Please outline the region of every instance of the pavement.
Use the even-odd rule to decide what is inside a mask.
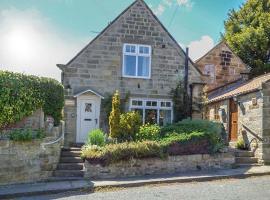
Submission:
[[[256,177],[252,177],[241,179],[226,179],[202,182],[176,183],[149,185],[140,187],[124,188],[111,188],[98,190],[93,193],[85,191],[66,192],[58,194],[22,197],[15,200],[88,200],[161,200],[230,200],[269,200],[270,194],[270,176],[258,176]]]
[[[37,183],[21,184],[12,185],[4,186],[0,186],[0,199],[10,198],[31,196],[38,195],[43,195],[56,194],[69,191],[79,191],[83,190],[90,191],[94,191],[95,189],[110,188],[115,188],[132,187],[136,187],[154,184],[167,183],[179,183],[196,182],[200,182],[232,178],[240,179],[249,177],[253,176],[257,176],[270,175],[270,166],[250,166],[248,167],[244,167],[233,169],[220,170],[210,171],[200,171],[168,175],[156,176],[151,176],[128,178],[122,179],[100,180],[90,181],[92,180],[75,180],[53,181]]]

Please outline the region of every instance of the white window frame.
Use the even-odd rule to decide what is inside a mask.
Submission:
[[[160,118],[160,110],[170,110],[171,112],[171,123],[173,123],[173,104],[172,100],[164,99],[151,99],[135,98],[131,98],[130,100],[129,107],[129,111],[131,111],[133,109],[139,109],[143,110],[143,124],[145,124],[145,110],[148,109],[156,109],[157,111],[157,124],[160,124],[159,120]],[[148,106],[146,105],[147,101],[155,101],[157,102],[157,106]],[[169,107],[162,107],[161,104],[163,102],[170,102],[171,104],[171,106]],[[142,101],[142,106],[134,105],[132,105],[132,101]]]
[[[151,53],[152,55],[152,49],[150,45],[134,44],[125,43],[123,46],[123,51],[122,58],[123,56],[122,63],[122,76],[128,78],[133,78],[146,79],[150,79],[151,77],[151,62],[152,58]],[[134,76],[129,75],[125,75],[125,55],[136,56],[136,75]],[[149,72],[148,76],[138,76],[138,60],[139,56],[148,57],[149,57]],[[135,53],[127,52],[126,51],[126,46],[129,46],[127,45],[135,46]],[[149,54],[144,54],[139,52],[140,47],[145,47],[149,48]]]

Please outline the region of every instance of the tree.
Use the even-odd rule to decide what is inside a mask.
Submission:
[[[120,126],[120,113],[121,115],[120,108],[120,96],[118,91],[116,91],[112,99],[112,110],[109,117],[110,135],[113,138],[117,138],[118,134],[119,136]]]
[[[241,6],[238,11],[230,10],[227,21],[225,21],[225,31],[224,38],[229,45],[234,51],[244,62],[250,66],[251,70],[251,74],[254,76],[265,73],[270,71],[269,57],[270,53],[270,25],[270,0],[247,0],[247,2]]]

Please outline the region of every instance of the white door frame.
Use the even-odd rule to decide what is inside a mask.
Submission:
[[[82,101],[87,100],[91,101],[90,100],[95,102],[96,112],[95,119],[97,119],[97,123],[95,127],[95,128],[99,128],[100,118],[100,112],[101,98],[99,96],[91,94],[87,95],[82,94],[81,96],[77,96],[77,112],[76,135],[76,143],[80,143],[83,142],[78,140],[80,140],[81,128],[81,111],[80,106]]]

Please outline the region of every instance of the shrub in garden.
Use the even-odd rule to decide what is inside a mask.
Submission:
[[[236,144],[236,148],[242,150],[247,150],[248,149],[246,143],[245,145],[245,141],[241,138],[240,140],[239,138]]]
[[[112,101],[112,110],[109,117],[110,135],[111,138],[117,138],[119,137],[119,133],[120,115],[120,96],[118,91],[117,90],[113,96]]]
[[[30,141],[34,139],[43,139],[45,137],[45,133],[44,130],[40,130],[34,131],[30,129],[16,129],[12,131],[9,134],[9,138],[10,140],[19,141]]]
[[[105,134],[102,130],[98,129],[94,129],[96,130],[92,130],[88,135],[88,144],[91,145],[104,146],[105,144],[105,138],[106,140]]]
[[[223,138],[225,138],[223,128],[221,124],[219,123],[209,121],[205,120],[183,120],[183,121],[170,125],[167,126],[162,128],[161,131],[162,136],[168,135],[173,133],[182,134],[189,134],[193,132],[200,132],[206,135],[210,143],[213,152],[215,152],[219,150],[225,142]]]
[[[120,135],[116,138],[120,141],[130,141],[135,140],[136,136],[136,133],[138,133],[141,125],[142,124],[142,120],[140,115],[138,112],[132,111],[133,112],[128,112],[120,115],[120,127],[119,129]]]
[[[64,103],[64,91],[63,87],[60,83],[53,79],[47,78],[42,78],[35,76],[25,75],[20,73],[16,73],[5,71],[0,71],[0,109],[1,113],[0,118],[0,130],[3,129],[9,125],[17,122],[21,120],[25,117],[29,116],[38,109],[42,108],[45,114],[52,116],[55,120],[55,125],[58,125],[60,120],[62,116],[62,110]]]
[[[117,162],[123,160],[129,160],[134,158],[136,159],[143,158],[156,157],[163,158],[165,155],[162,147],[158,142],[154,141],[145,141],[141,142],[133,142],[127,143],[129,142],[114,144],[110,144],[103,147],[102,148],[98,147],[86,146],[82,148],[82,157],[87,159],[90,163],[100,163],[106,165]]]
[[[145,140],[157,140],[159,138],[161,129],[157,124],[152,125],[150,124],[145,124],[140,127],[139,131],[136,135],[136,140],[142,141]]]

